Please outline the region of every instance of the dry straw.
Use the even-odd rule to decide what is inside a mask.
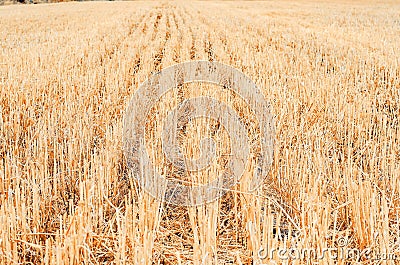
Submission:
[[[322,248],[336,246],[338,238],[347,238],[349,247],[364,249],[369,247],[378,253],[399,253],[399,188],[400,156],[399,141],[400,91],[398,50],[400,41],[399,7],[396,3],[332,2],[247,2],[166,3],[136,2],[97,2],[26,6],[0,6],[0,58],[2,79],[0,83],[1,126],[0,131],[0,263],[69,264],[94,263],[141,264],[258,264],[270,262],[257,256],[260,249],[296,246],[300,248]],[[254,193],[248,192],[249,182],[234,186],[223,197],[208,204],[189,208],[162,203],[144,191],[129,173],[122,149],[123,118],[127,104],[141,83],[154,73],[172,65],[191,60],[218,61],[240,70],[261,88],[275,115],[276,138],[273,163],[263,185]],[[212,133],[217,142],[216,155],[223,163],[225,154],[229,152],[228,135],[213,122],[200,119],[185,128],[179,137],[182,148],[196,159],[200,154],[197,140]],[[217,86],[197,84],[177,87],[159,101],[155,109],[170,109],[177,103],[199,94],[195,91],[240,106],[243,116],[252,117],[240,100],[225,93]],[[148,135],[148,150],[161,150],[158,141],[161,132],[158,128]],[[196,174],[197,183],[205,183],[221,169],[216,162],[209,174]],[[352,260],[333,260],[325,257],[323,264],[349,264]],[[292,264],[312,264],[312,259],[294,260]],[[364,257],[359,262],[366,264],[374,262]],[[279,264],[283,261],[274,256],[275,263]],[[183,174],[180,181],[189,181]]]

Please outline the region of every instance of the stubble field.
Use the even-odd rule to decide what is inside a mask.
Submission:
[[[345,247],[362,251],[369,248],[377,255],[392,254],[391,259],[374,259],[360,255],[360,264],[395,264],[400,257],[400,124],[400,5],[394,2],[369,3],[365,2],[254,2],[245,2],[82,2],[56,4],[0,6],[0,263],[87,264],[107,263],[142,264],[266,264],[272,260],[281,265],[288,254],[261,256],[259,249],[317,249]],[[275,119],[276,136],[273,163],[263,185],[254,193],[244,192],[245,181],[236,186],[222,198],[209,204],[193,207],[173,206],[155,200],[139,187],[127,168],[122,149],[123,116],[128,102],[140,84],[152,74],[174,64],[192,60],[218,61],[235,67],[255,81],[272,107]],[[323,259],[291,256],[288,264],[355,264],[355,257],[335,259],[326,254]]]

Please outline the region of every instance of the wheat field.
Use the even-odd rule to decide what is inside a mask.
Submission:
[[[173,2],[77,2],[54,4],[0,6],[0,264],[397,264],[400,256],[400,3],[385,1],[377,3],[343,1],[321,2],[303,0],[294,2],[271,1]],[[217,61],[234,67],[246,74],[261,88],[273,111],[276,131],[273,163],[261,187],[254,193],[245,192],[246,178],[217,201],[193,207],[175,206],[156,200],[140,187],[127,167],[122,148],[123,120],[127,105],[138,87],[152,74],[172,65],[193,60]],[[261,254],[260,249],[316,249],[344,247],[362,250],[371,249],[373,256],[319,257],[286,257],[277,251],[266,257]],[[159,105],[160,110],[172,98],[178,101],[188,97],[192,90],[188,87],[177,93],[168,94]],[[217,87],[196,85],[198,89],[215,97],[223,97]],[[188,140],[185,145],[196,155],[196,141]],[[204,123],[186,129],[189,138]],[[229,149],[223,133],[220,137],[222,149]]]

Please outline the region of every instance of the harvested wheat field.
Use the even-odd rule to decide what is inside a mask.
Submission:
[[[400,4],[395,2],[340,1],[254,2],[76,2],[53,4],[0,6],[0,264],[346,264],[399,264],[400,253]],[[274,114],[275,137],[273,162],[261,186],[254,193],[246,190],[251,172],[251,162],[240,182],[220,198],[209,203],[190,207],[173,205],[155,199],[140,186],[127,166],[123,150],[123,132],[125,111],[138,86],[154,73],[173,65],[194,60],[206,60],[230,65],[250,77],[262,91]],[[159,130],[153,127],[172,105],[201,93],[235,103],[218,85],[192,84],[180,87],[165,95],[153,110],[147,127],[150,152],[160,153]],[[229,136],[209,120],[200,120],[183,129],[182,142],[187,156],[199,156],[199,137],[212,132],[222,153],[229,152]],[[219,169],[216,165],[210,174],[195,176],[199,182],[215,177]],[[241,116],[252,118],[250,111],[243,107]],[[158,159],[160,170],[167,165]],[[257,140],[257,130],[249,131]]]

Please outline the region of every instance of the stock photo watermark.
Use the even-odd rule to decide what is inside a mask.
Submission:
[[[369,261],[381,262],[382,261],[400,261],[400,255],[384,249],[376,250],[378,249],[366,248],[362,249],[349,246],[349,240],[345,237],[339,237],[336,242],[338,247],[314,248],[310,247],[306,248],[290,247],[291,248],[277,247],[266,248],[261,247],[257,253],[258,257],[262,262],[258,265],[277,264],[291,264],[290,262],[298,260],[309,260],[314,262],[314,264],[319,264],[325,260],[354,262]]]
[[[172,204],[190,206],[210,202],[220,197],[236,184],[240,182],[251,154],[256,164],[251,175],[249,190],[253,191],[262,183],[272,162],[273,157],[274,135],[273,117],[270,106],[266,101],[261,91],[252,80],[238,70],[230,66],[215,62],[203,61],[192,61],[171,66],[153,75],[139,87],[129,103],[124,119],[123,139],[124,151],[128,166],[143,189],[156,198]],[[236,109],[225,102],[209,96],[201,96],[182,100],[175,108],[171,110],[163,121],[156,121],[163,124],[162,135],[159,140],[163,154],[173,167],[182,172],[194,172],[205,170],[215,158],[215,150],[219,143],[211,137],[205,138],[200,141],[201,156],[196,159],[186,157],[176,138],[178,131],[197,118],[206,118],[210,120],[217,121],[229,136],[230,152],[227,162],[221,174],[208,183],[200,185],[185,185],[177,181],[167,180],[164,173],[158,170],[152,159],[152,155],[146,147],[146,126],[149,114],[160,98],[171,89],[190,83],[205,83],[217,85],[223,89],[229,89],[243,100],[257,121],[257,128],[251,128],[258,133],[259,152],[254,155],[248,134],[246,121]]]

